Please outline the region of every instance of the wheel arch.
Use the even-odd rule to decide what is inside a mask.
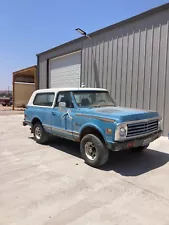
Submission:
[[[92,134],[98,137],[105,143],[105,139],[103,134],[97,126],[91,125],[86,125],[85,128],[84,126],[80,132],[80,136],[79,138],[80,142],[81,140],[84,136],[88,134]]]
[[[35,125],[35,123],[40,122],[42,124],[41,120],[37,117],[35,117],[33,118],[31,123],[33,124],[31,125]]]
[[[37,117],[34,117],[31,122],[31,126],[32,124],[31,129],[31,133],[33,133],[33,126],[38,122],[42,124],[41,120]]]

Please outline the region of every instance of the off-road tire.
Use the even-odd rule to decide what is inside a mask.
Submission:
[[[107,162],[109,155],[109,151],[106,147],[103,141],[98,137],[92,134],[86,134],[82,139],[80,143],[80,147],[81,155],[85,162],[87,164],[93,167],[99,167],[103,165]],[[96,158],[94,160],[90,160],[86,154],[85,147],[86,143],[87,143],[90,142],[94,145],[96,152]]]
[[[46,144],[47,143],[49,138],[48,133],[47,134],[43,127],[41,123],[39,122],[38,122],[33,126],[33,130],[34,140],[39,144]],[[40,138],[37,138],[36,132],[36,128],[37,130],[39,127],[39,132],[40,130],[41,134]]]

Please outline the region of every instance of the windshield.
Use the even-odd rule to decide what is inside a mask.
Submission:
[[[113,99],[112,101],[112,99],[107,91],[76,91],[78,92],[73,92],[74,97],[76,102],[79,107],[90,107],[88,108],[97,107],[115,106],[117,105]]]

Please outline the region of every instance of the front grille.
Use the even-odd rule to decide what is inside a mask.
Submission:
[[[154,132],[158,130],[158,120],[156,119],[157,120],[152,120],[144,122],[135,123],[129,124],[127,125],[128,129],[127,133],[127,137],[131,137],[145,134],[150,134],[148,133]]]

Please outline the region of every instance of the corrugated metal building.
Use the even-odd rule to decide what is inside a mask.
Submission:
[[[91,40],[84,37],[79,38],[44,52],[37,55],[37,64],[39,84],[39,88],[43,88],[63,86],[70,86],[74,87],[79,86],[83,83],[89,87],[103,87],[108,89],[112,96],[116,100],[119,105],[129,107],[156,110],[164,117],[164,135],[167,135],[169,131],[169,121],[168,117],[169,113],[169,3],[155,8],[136,16],[105,28],[90,34]]]

